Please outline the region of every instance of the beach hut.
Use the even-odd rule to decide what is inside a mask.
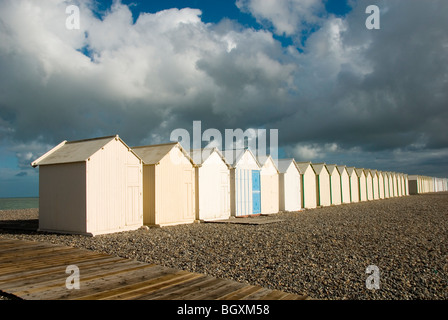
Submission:
[[[405,192],[405,196],[409,196],[409,187],[408,174],[404,174],[404,179],[405,189],[404,187]]]
[[[355,169],[358,177],[359,195],[359,201],[367,201],[367,188],[366,173],[364,169],[360,168],[357,168]]]
[[[331,206],[330,189],[330,175],[327,168],[325,163],[313,163],[312,166],[316,174],[316,186],[317,206]]]
[[[30,164],[34,167],[39,166],[39,230],[43,231],[89,235],[93,236],[103,234],[137,229],[143,225],[142,182],[141,174],[142,168],[142,161],[123,141],[117,134],[113,136],[85,140],[71,141],[64,141]]]
[[[370,170],[372,177],[372,193],[374,201],[379,199],[379,187],[378,183],[379,179],[378,176],[378,171],[376,170]]]
[[[350,190],[350,202],[354,203],[359,202],[359,185],[358,176],[354,167],[347,167],[347,171],[349,176]]]
[[[384,179],[384,175],[382,171],[377,171],[378,179],[378,185],[379,195],[379,199],[385,199],[385,194]]]
[[[271,156],[265,156],[263,157],[256,157],[261,167],[260,173],[261,185],[261,213],[266,214],[279,213],[279,172],[274,161]]]
[[[390,197],[389,192],[389,177],[388,172],[383,171],[382,174],[383,178],[384,190],[384,198],[386,199]]]
[[[330,181],[331,197],[331,201],[332,205],[337,205],[341,204],[341,181],[340,174],[338,170],[336,165],[327,165],[328,170],[330,174]]]
[[[177,142],[171,143],[133,147],[133,149],[143,161],[143,209],[144,225],[150,225],[167,226],[194,222],[196,217],[195,202],[195,166],[188,152]]]
[[[230,165],[230,188],[231,210],[231,215],[237,217],[261,214],[261,189],[260,166],[257,160],[249,148],[241,148],[239,149],[231,149],[223,151],[223,154],[226,160]]]
[[[403,196],[403,182],[402,173],[397,173],[397,181],[398,195],[399,197]]]
[[[372,173],[370,169],[366,169],[365,171],[366,177],[366,188],[367,200],[373,200],[373,177]]]
[[[216,148],[210,148],[206,149],[196,149],[190,151],[190,156],[193,160],[196,166],[195,170],[196,202],[196,220],[200,220],[209,221],[221,219],[228,219],[230,216],[230,171],[229,166],[221,152]]]
[[[398,197],[399,196],[398,191],[398,182],[397,173],[393,172],[391,173],[392,177],[393,187],[393,191],[394,197]]]
[[[395,197],[394,188],[394,177],[392,172],[388,172],[388,182],[389,194],[389,198]]]
[[[279,211],[298,211],[302,209],[301,203],[302,199],[301,184],[301,176],[298,168],[294,160],[295,159],[280,159],[276,162],[278,163],[279,177]]]
[[[296,162],[300,172],[301,176],[302,203],[302,207],[307,209],[316,208],[317,206],[316,183],[316,174],[310,162]]]
[[[409,182],[409,194],[414,195],[418,194],[419,193],[418,188],[418,176],[416,175],[410,175],[408,176]]]
[[[339,170],[341,185],[341,203],[349,203],[351,202],[350,197],[350,180],[346,166],[337,166],[338,172]]]

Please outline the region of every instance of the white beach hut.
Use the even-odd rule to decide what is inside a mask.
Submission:
[[[364,169],[360,168],[357,168],[355,169],[358,176],[359,196],[359,201],[367,201],[367,188],[366,173]]]
[[[256,157],[261,167],[260,173],[261,185],[261,213],[266,214],[279,213],[279,172],[275,163],[271,156],[265,156],[263,157]]]
[[[373,200],[373,178],[372,173],[370,169],[366,169],[365,171],[364,169],[366,176],[366,188],[367,200]]]
[[[379,186],[378,181],[379,183],[378,171],[376,170],[370,170],[372,177],[372,193],[374,201],[379,199]]]
[[[89,235],[93,236],[103,234],[137,229],[143,225],[142,182],[141,174],[142,168],[142,160],[117,136],[106,137],[68,142],[64,141],[30,164],[34,167],[39,166],[39,230],[44,231]]]
[[[390,173],[392,174],[393,187],[394,193],[394,197],[399,197],[398,188],[398,179],[397,175],[399,175],[395,172]]]
[[[350,180],[348,172],[346,166],[337,166],[338,171],[339,171],[341,183],[341,203],[345,204],[351,202],[350,195]]]
[[[167,226],[194,222],[196,217],[195,202],[195,166],[189,154],[178,142],[145,146],[133,147],[133,149],[144,162],[143,169],[143,200],[144,224],[149,225]]]
[[[279,177],[279,211],[298,211],[302,209],[301,203],[302,199],[301,184],[301,176],[298,168],[294,160],[295,159],[280,159],[276,162],[278,163]]]
[[[330,175],[327,168],[325,163],[313,163],[312,166],[316,174],[316,184],[317,206],[331,206],[330,189]]]
[[[317,203],[316,180],[316,174],[310,162],[296,162],[300,172],[301,176],[302,203],[303,208],[311,209],[317,207]]]
[[[230,149],[222,152],[227,162],[231,165],[230,174],[230,188],[231,210],[231,215],[237,217],[261,214],[261,187],[260,166],[257,160],[249,148],[241,148],[239,149]]]
[[[378,182],[379,198],[381,199],[385,199],[385,186],[384,181],[385,183],[384,177],[384,173],[381,171],[377,171],[378,178]]]
[[[389,176],[388,172],[383,171],[382,174],[384,182],[384,198],[386,199],[390,197],[389,190]]]
[[[359,181],[358,176],[354,167],[347,167],[347,171],[349,176],[350,188],[350,202],[355,203],[359,202]]]
[[[341,181],[340,174],[338,170],[336,165],[327,165],[328,170],[330,174],[330,181],[331,197],[331,201],[332,205],[337,205],[341,204]]]
[[[190,151],[190,156],[196,165],[195,171],[196,199],[196,220],[201,220],[208,221],[222,219],[228,219],[230,216],[230,171],[229,166],[221,152],[216,148],[209,148],[207,149],[198,149]]]
[[[395,193],[394,180],[394,176],[393,172],[388,172],[389,188],[389,196],[390,198],[395,197]]]

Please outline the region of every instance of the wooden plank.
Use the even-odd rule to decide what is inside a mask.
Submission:
[[[168,300],[164,297],[175,291],[178,291],[190,286],[191,285],[204,281],[204,279],[208,279],[211,277],[206,275],[201,275],[203,276],[190,280],[191,281],[181,283],[175,286],[167,287],[156,291],[152,291],[142,292],[142,294],[138,296],[136,296],[132,299],[139,300]]]
[[[40,285],[44,285],[58,281],[65,283],[66,278],[69,276],[66,272],[66,265],[61,265],[63,266],[50,267],[39,272],[35,272],[31,274],[21,273],[13,277],[11,277],[7,280],[0,281],[0,287],[6,287],[10,290],[22,290],[19,288],[26,288],[38,282]],[[97,273],[103,275],[110,269],[116,270],[118,268],[127,268],[134,263],[124,260],[108,259],[104,259],[92,261],[90,260],[86,262],[77,264],[77,266],[80,270],[80,273],[83,277],[85,274],[92,275]]]
[[[187,289],[176,293],[178,295],[172,295],[164,298],[170,300],[174,299],[191,300],[215,300],[214,297],[219,290],[225,287],[229,290],[229,282],[223,279],[212,278],[209,281],[190,286],[191,287]]]
[[[279,300],[285,296],[289,294],[288,293],[277,290],[274,290],[272,291],[266,295],[260,298],[262,299],[259,300]]]
[[[0,275],[0,283],[5,283],[9,281],[12,281],[16,279],[23,279],[44,276],[48,274],[52,274],[59,271],[60,266],[53,266],[43,269],[37,269],[27,270],[20,273],[12,273]],[[105,267],[109,264],[115,264],[127,261],[120,258],[112,256],[108,258],[103,258],[85,261],[77,264],[78,267],[83,271],[91,266],[101,266]]]
[[[118,273],[113,274],[111,273],[102,277],[96,277],[86,280],[81,277],[80,290],[68,290],[65,288],[56,288],[46,292],[45,291],[44,299],[61,300],[74,300],[76,299],[93,300],[97,294],[102,294],[111,290],[123,287],[130,284],[140,283],[145,280],[150,278],[154,278],[172,273],[172,271],[161,266],[153,265],[149,268],[137,269],[129,268],[129,271],[123,270]],[[40,300],[43,296],[39,296]]]
[[[56,257],[41,257],[43,258],[36,257],[29,261],[25,264],[19,264],[9,263],[0,269],[0,274],[3,274],[15,272],[21,272],[25,270],[34,269],[45,269],[49,266],[66,265],[70,265],[93,259],[99,258],[103,258],[106,256],[103,254],[97,254],[89,255],[85,256],[76,251],[72,251],[74,252],[62,253]]]
[[[22,297],[23,296],[34,296],[32,297],[39,296],[35,294],[41,294],[45,291],[47,295],[53,295],[52,290],[59,291],[61,288],[64,292],[69,290],[65,287],[65,282],[68,275],[65,275],[63,281],[56,278],[54,282],[46,283],[37,283],[30,285],[23,289],[19,291],[12,291],[12,294]],[[135,266],[132,261],[128,261],[129,265],[120,267],[119,270],[113,270],[105,275],[103,271],[96,272],[91,276],[86,277],[84,276],[80,276],[80,284],[82,288],[89,288],[86,285],[87,282],[92,280],[104,278],[107,276],[116,276],[121,273],[125,273],[135,271],[141,269],[154,267],[150,265],[139,265]]]
[[[244,287],[240,288],[234,292],[231,293],[223,296],[218,299],[220,300],[240,300],[253,293],[258,291],[263,288],[259,286],[247,285]]]
[[[195,273],[191,273],[184,271],[178,273],[165,276],[165,277],[152,280],[136,286],[123,288],[125,289],[120,292],[112,296],[108,296],[107,299],[128,300],[135,299],[143,294],[151,293],[152,292],[162,290],[169,287],[181,285],[181,284],[197,278],[203,277],[203,275]]]
[[[175,290],[169,293],[160,296],[156,298],[152,298],[150,299],[163,300],[176,300],[180,299],[185,300],[194,300],[196,295],[202,294],[206,291],[210,290],[214,286],[219,285],[223,280],[208,276],[201,278],[201,280],[194,283],[189,282],[184,284],[184,286],[176,286]]]
[[[8,293],[13,294],[24,299],[48,299],[52,300],[63,299],[161,299],[204,300],[227,299],[233,300],[242,299],[305,299],[309,297],[269,289],[224,279],[220,279],[202,274],[189,272],[175,269],[112,256],[102,253],[82,249],[28,241],[1,239],[0,244],[0,289]],[[68,290],[65,283],[68,276],[65,272],[67,265],[76,265],[80,270],[80,290]]]

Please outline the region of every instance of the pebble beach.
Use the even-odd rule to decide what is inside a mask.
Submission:
[[[37,223],[38,209],[10,210],[0,211],[0,238],[22,239],[60,244],[102,252],[118,256],[252,284],[293,293],[306,294],[315,299],[344,300],[412,300],[417,299],[448,300],[448,192],[442,192],[335,206],[292,212],[285,212],[262,217],[279,221],[259,225],[245,224],[199,223],[118,233],[93,237],[40,233],[25,227]],[[365,282],[369,275],[365,269],[373,264],[379,268],[379,289],[368,289]],[[7,225],[15,221],[23,227],[1,229],[2,224]]]

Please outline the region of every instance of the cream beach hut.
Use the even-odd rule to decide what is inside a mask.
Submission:
[[[30,164],[34,167],[39,166],[39,230],[43,231],[89,235],[93,236],[103,234],[137,229],[143,225],[142,180],[142,160],[117,135],[86,140],[70,141],[64,141]]]
[[[261,167],[260,173],[261,185],[261,213],[266,214],[279,213],[279,172],[274,161],[271,156],[266,156],[262,157],[257,157],[259,163]]]
[[[230,168],[221,152],[216,148],[210,148],[206,149],[190,150],[190,156],[197,167],[195,168],[196,204],[196,220],[200,220],[209,221],[213,220],[226,219],[230,217]]]
[[[331,206],[330,192],[331,194],[330,187],[330,175],[327,168],[325,163],[312,163],[312,166],[316,174],[316,186],[317,206]]]
[[[350,202],[355,203],[359,202],[359,185],[358,176],[354,167],[347,167],[347,171],[349,176],[350,188]]]
[[[383,170],[382,174],[384,182],[383,181],[384,187],[384,198],[386,199],[390,197],[389,192],[389,177],[388,172],[384,171]]]
[[[340,174],[338,170],[336,165],[327,165],[328,170],[330,174],[330,179],[331,197],[331,201],[332,205],[337,205],[341,204],[341,181]]]
[[[231,210],[231,215],[237,217],[261,214],[261,189],[260,166],[257,160],[249,148],[241,148],[239,149],[231,149],[223,151],[223,154],[227,162],[231,166],[230,173],[230,188]]]
[[[391,198],[397,196],[395,195],[394,178],[394,174],[392,172],[388,172],[389,189],[389,197]]]
[[[340,174],[341,186],[341,202],[344,204],[349,203],[351,202],[350,193],[350,179],[346,166],[337,166],[337,168]]]
[[[367,200],[373,200],[373,177],[372,173],[370,169],[366,169],[365,171],[366,177],[366,188]]]
[[[367,201],[367,188],[366,173],[364,169],[360,168],[357,168],[355,169],[358,177],[359,195],[359,201]]]
[[[301,203],[302,199],[301,184],[301,177],[300,172],[294,160],[295,159],[280,159],[276,162],[278,163],[279,177],[279,211],[298,211],[302,209]]]
[[[144,225],[150,225],[167,226],[180,224],[191,223],[195,221],[195,166],[189,154],[178,142],[154,145],[133,147],[133,149],[143,161],[143,199]]]
[[[378,185],[379,195],[379,199],[385,199],[385,194],[384,179],[384,175],[382,171],[377,171],[378,179]]]
[[[374,201],[379,199],[379,187],[378,183],[379,179],[378,176],[378,171],[376,170],[370,170],[372,177],[372,193]]]
[[[398,188],[398,176],[397,178],[398,174],[395,172],[390,173],[392,174],[392,178],[394,194],[394,197],[399,197]]]
[[[301,177],[302,202],[302,207],[308,209],[317,208],[316,180],[316,174],[310,162],[296,162],[297,166],[298,166]]]

